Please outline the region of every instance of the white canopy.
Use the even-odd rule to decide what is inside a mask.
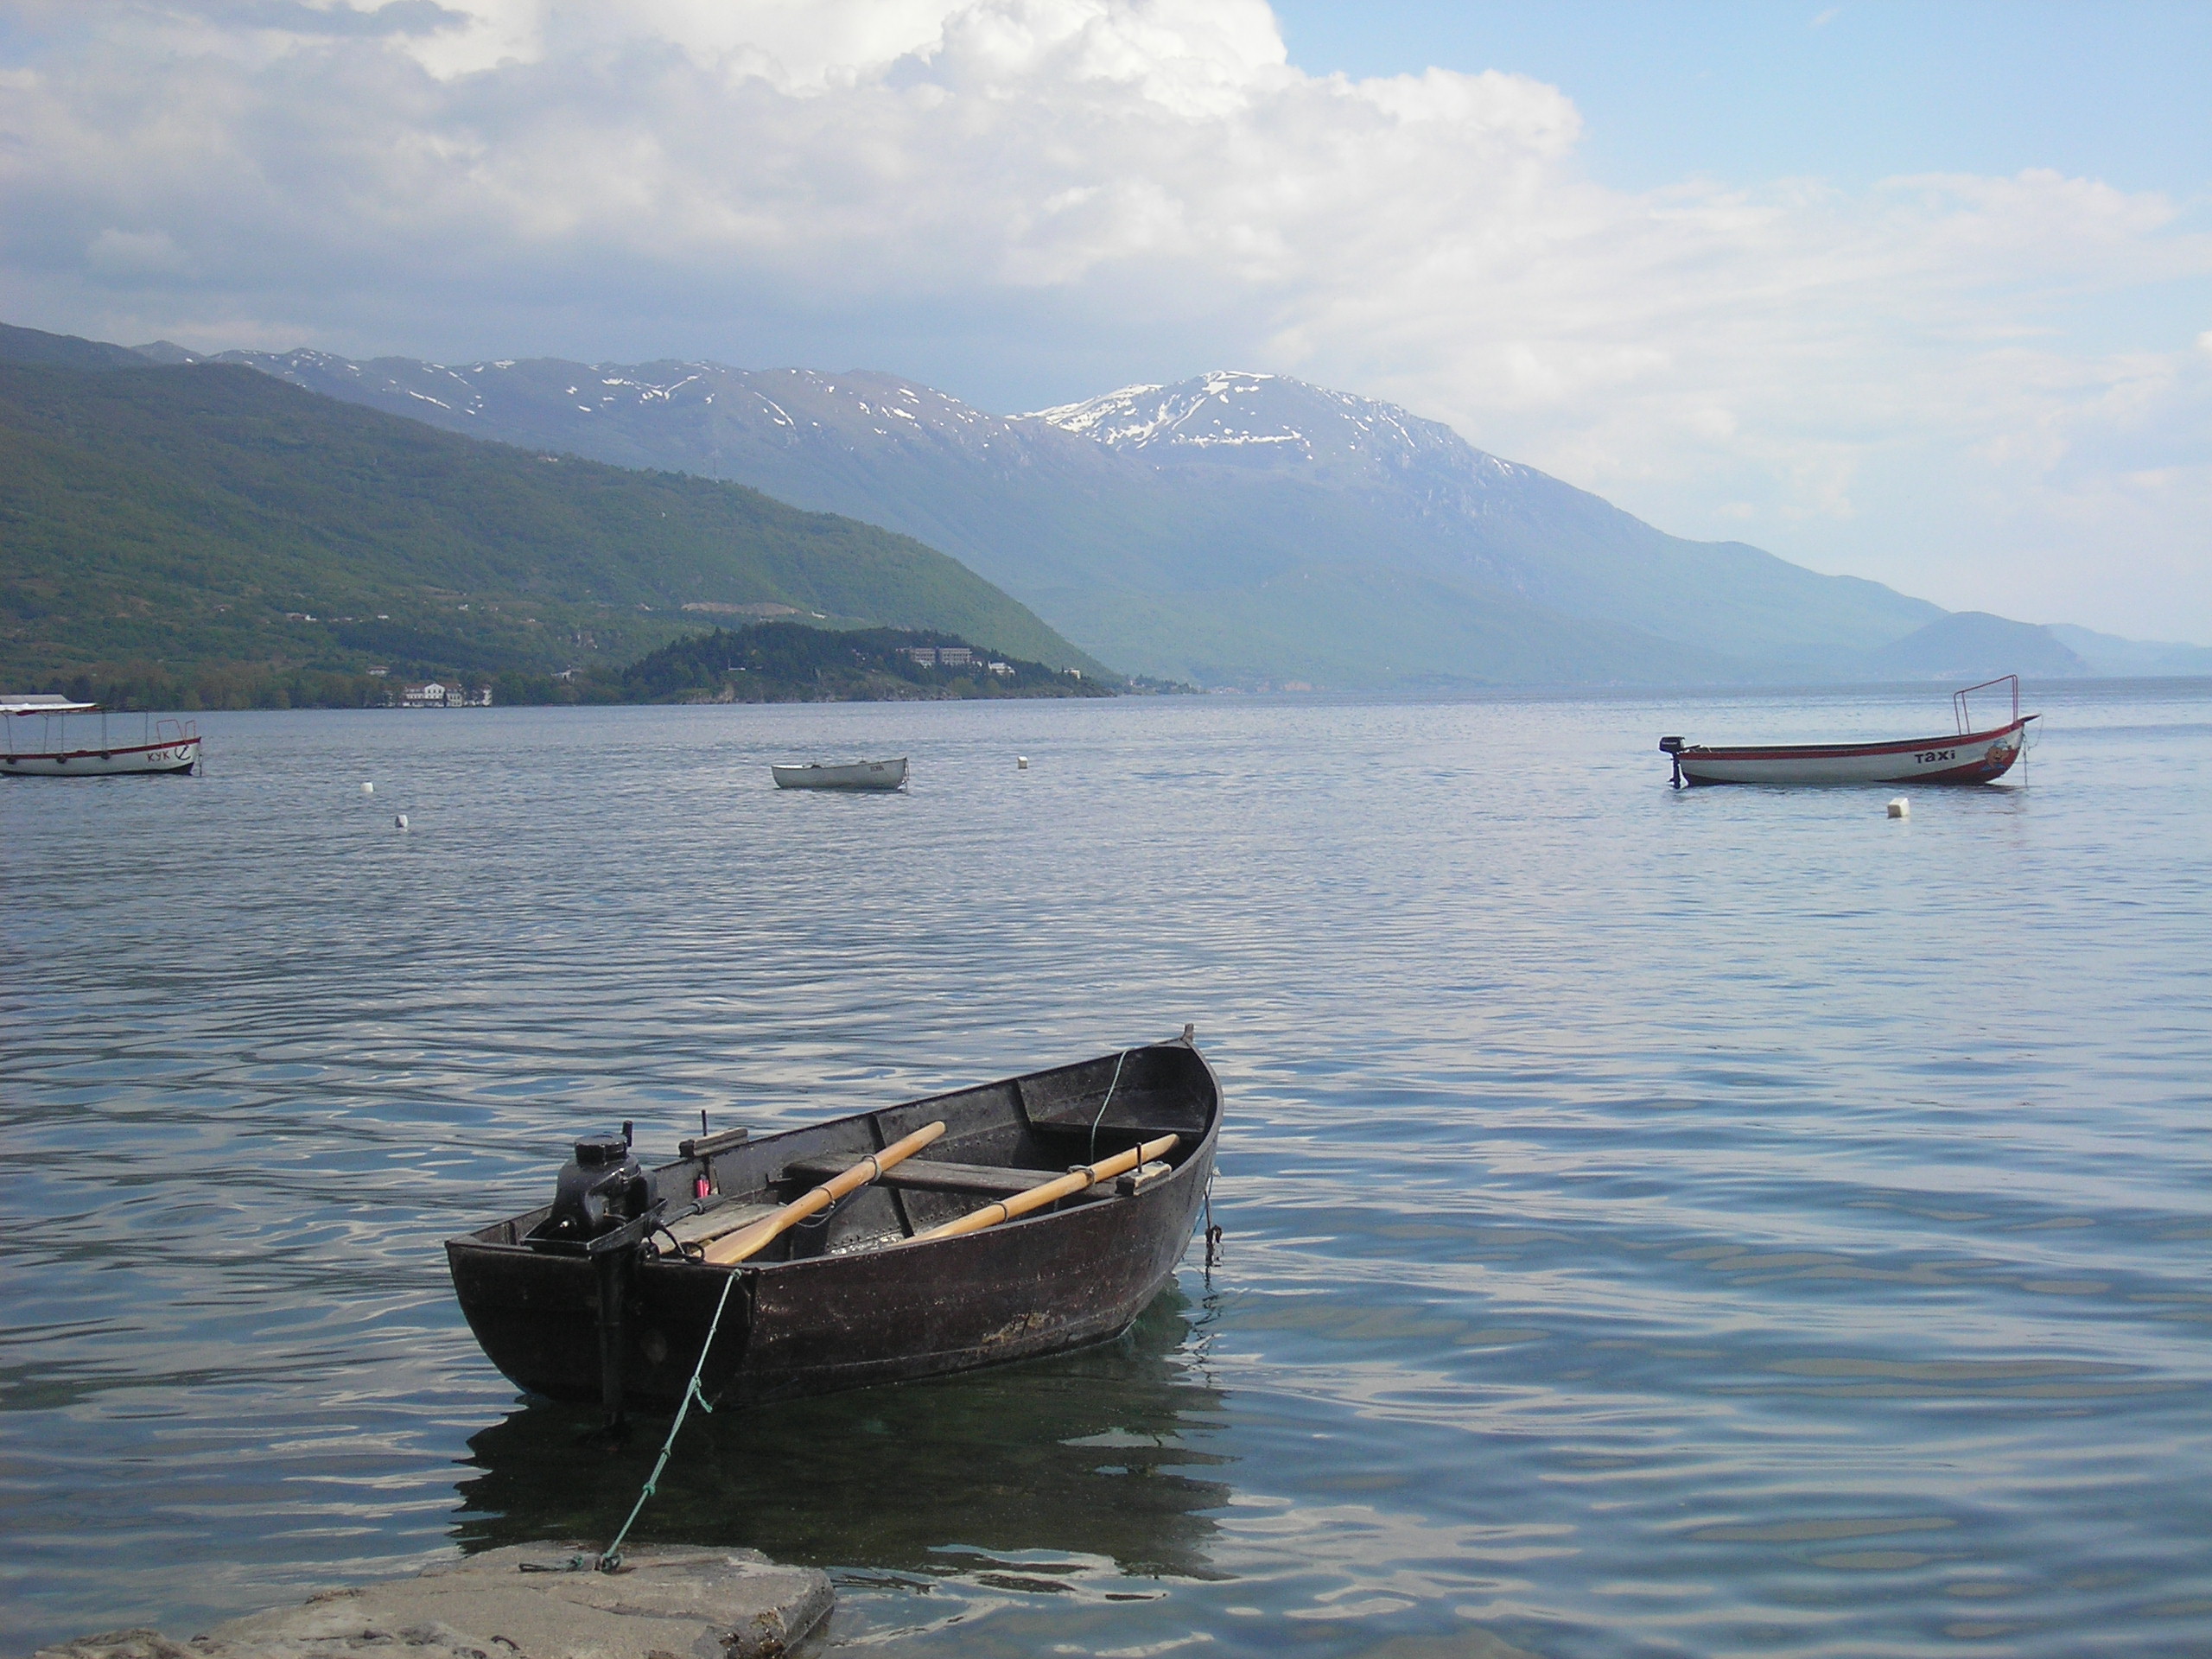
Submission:
[[[94,710],[99,706],[95,703],[73,701],[57,695],[35,694],[32,695],[0,695],[0,714],[16,715],[66,714]]]

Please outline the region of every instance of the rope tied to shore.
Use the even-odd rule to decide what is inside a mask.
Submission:
[[[701,1384],[704,1363],[712,1345],[733,1287],[739,1278],[737,1271],[728,1273],[708,1333],[685,1392],[652,1470],[628,1516],[609,1548],[598,1558],[597,1571],[612,1573],[620,1569],[622,1546],[647,1501],[657,1494],[658,1481],[670,1460],[676,1439],[695,1400],[702,1411],[711,1414],[714,1408],[705,1397]]]

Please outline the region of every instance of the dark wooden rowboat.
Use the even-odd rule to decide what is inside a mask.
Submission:
[[[649,1210],[607,1236],[620,1249],[548,1238],[549,1205],[448,1241],[448,1263],[464,1315],[492,1363],[524,1390],[562,1399],[673,1407],[682,1399],[727,1284],[729,1294],[701,1376],[706,1400],[755,1402],[944,1374],[1080,1346],[1119,1334],[1166,1284],[1191,1237],[1212,1170],[1220,1116],[1219,1085],[1185,1029],[1183,1038],[753,1140],[742,1129],[683,1143],[680,1159],[643,1173]],[[713,1266],[682,1253],[683,1244],[766,1214],[859,1160],[937,1120],[947,1125],[943,1138],[734,1268]],[[1180,1141],[1160,1162],[1023,1217],[961,1236],[912,1242],[918,1232],[1166,1134]],[[695,1196],[702,1174],[713,1190],[703,1201]]]

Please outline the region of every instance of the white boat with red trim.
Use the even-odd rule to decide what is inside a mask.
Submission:
[[[1953,693],[1956,733],[1948,735],[1852,743],[1713,747],[1686,744],[1681,736],[1663,736],[1658,747],[1675,761],[1674,785],[1733,783],[1782,785],[1935,783],[1975,784],[1993,781],[2009,771],[2025,748],[2028,724],[2040,716],[2019,712],[2019,677],[2008,675]],[[2001,723],[1974,730],[1968,699],[1973,693],[2010,685],[2011,717]]]
[[[84,777],[136,774],[189,774],[200,761],[200,741],[194,721],[143,715],[138,742],[111,741],[109,713],[98,705],[54,695],[0,696],[0,728],[4,728],[5,750],[0,753],[0,775]],[[71,746],[70,716],[98,714],[97,741]],[[36,716],[41,722],[35,747],[17,747],[16,721]],[[77,731],[85,733],[81,719]]]

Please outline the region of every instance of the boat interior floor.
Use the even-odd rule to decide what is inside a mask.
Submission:
[[[1062,1169],[972,1164],[916,1157],[881,1173],[873,1185],[906,1190],[964,1195],[985,1201],[1014,1196],[1067,1172]],[[746,1201],[732,1197],[709,1199],[703,1210],[671,1220],[664,1230],[681,1245],[708,1243],[778,1213],[782,1204],[773,1201]],[[851,1153],[836,1153],[796,1160],[783,1168],[777,1184],[794,1197],[843,1173],[856,1160]],[[1075,1194],[1072,1202],[1103,1196],[1103,1192]]]
[[[988,1198],[1013,1196],[1065,1173],[1058,1169],[1026,1168],[934,1160],[914,1157],[881,1173],[876,1179],[882,1185],[912,1190],[969,1194]],[[785,1168],[785,1180],[817,1184],[828,1181],[856,1161],[850,1154],[837,1154],[795,1160]]]
[[[681,1244],[701,1243],[774,1215],[781,1206],[773,1203],[713,1203],[702,1211],[677,1218],[667,1224],[666,1231]]]

